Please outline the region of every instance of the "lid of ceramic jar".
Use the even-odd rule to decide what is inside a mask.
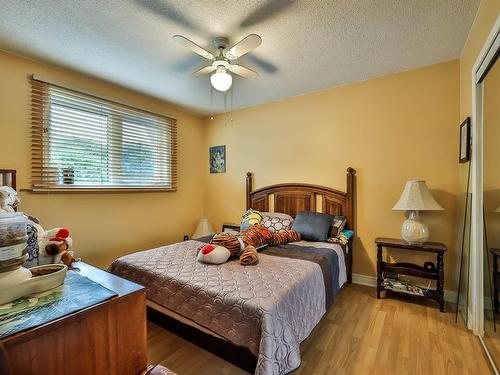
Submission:
[[[13,223],[16,224],[23,223],[27,223],[28,220],[26,216],[21,212],[0,212],[0,225],[8,225]]]

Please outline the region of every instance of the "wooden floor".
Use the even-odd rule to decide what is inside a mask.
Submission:
[[[342,289],[335,303],[310,336],[301,344],[302,364],[293,374],[295,375],[350,374],[491,374],[490,368],[483,353],[478,339],[466,330],[462,324],[458,325],[454,323],[454,313],[440,313],[433,302],[416,304],[403,299],[375,299],[375,289],[357,285],[348,285]],[[154,324],[149,322],[148,330],[149,363],[160,363],[181,375],[227,374],[236,375],[248,373],[219,358]]]

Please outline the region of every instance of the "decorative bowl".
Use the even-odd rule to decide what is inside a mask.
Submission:
[[[55,288],[63,284],[67,271],[67,266],[62,264],[50,264],[33,267],[28,270],[32,276],[28,278],[20,276],[16,272],[20,271],[12,271],[8,273],[7,278],[1,280],[0,287],[0,304],[4,304],[25,296]],[[15,280],[8,280],[15,277]]]

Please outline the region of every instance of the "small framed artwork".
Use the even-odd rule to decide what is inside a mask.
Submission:
[[[226,173],[226,148],[224,144],[219,146],[214,146],[209,148],[209,157],[210,169],[210,173]]]
[[[470,161],[471,141],[471,128],[470,117],[468,117],[460,124],[460,139],[459,162],[464,163]]]

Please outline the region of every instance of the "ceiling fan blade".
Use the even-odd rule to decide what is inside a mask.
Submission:
[[[248,61],[252,63],[249,65],[251,65],[255,64],[258,68],[268,73],[275,73],[278,71],[278,67],[272,63],[266,60],[261,58],[254,54],[250,54],[250,55],[245,56],[244,61]]]
[[[260,7],[250,14],[240,23],[240,27],[245,28],[250,27],[262,22],[266,21],[271,18],[276,16],[280,13],[284,12],[290,7],[296,4],[297,2],[290,0],[269,0]]]
[[[136,3],[143,8],[159,17],[161,17],[180,26],[197,32],[201,32],[205,33],[205,30],[201,30],[199,26],[186,17],[178,10],[174,7],[161,0],[135,0]]]
[[[194,54],[189,54],[189,56],[183,58],[175,61],[175,62],[168,64],[173,70],[174,71],[180,73],[187,73],[191,72],[199,67],[200,63],[200,58],[198,55]]]
[[[185,37],[180,35],[174,35],[173,38],[175,40],[180,44],[190,49],[197,54],[207,59],[211,60],[215,57],[211,53],[206,50],[192,41]]]
[[[216,70],[216,69],[217,68],[212,65],[208,65],[210,66],[206,66],[192,73],[193,76],[199,76],[208,74]]]
[[[232,72],[242,77],[249,79],[253,79],[258,77],[258,73],[246,67],[234,64],[231,64],[228,69]]]
[[[235,59],[240,57],[244,55],[250,51],[258,47],[262,42],[262,40],[260,36],[256,34],[250,34],[228,50],[225,56],[229,59]]]

